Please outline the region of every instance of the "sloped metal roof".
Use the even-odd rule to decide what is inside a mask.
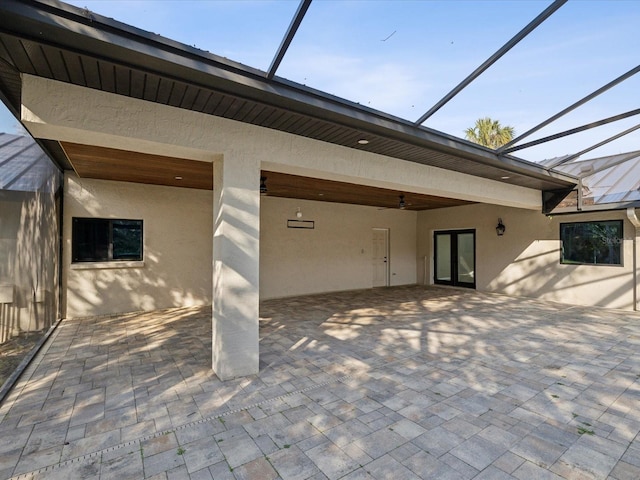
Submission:
[[[640,151],[589,159],[576,160],[560,165],[556,168],[568,174],[582,179],[583,193],[583,198],[592,200],[594,204],[618,204],[640,202]],[[552,163],[555,159],[550,159],[544,163]]]
[[[0,190],[33,192],[38,191],[57,191],[60,181],[59,172],[48,156],[32,138],[28,136],[13,135],[5,133],[0,133]]]

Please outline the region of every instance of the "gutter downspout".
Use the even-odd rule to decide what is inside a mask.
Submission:
[[[583,188],[583,181],[581,177],[578,179],[577,192],[577,211],[582,211],[583,207],[583,193],[584,195]]]
[[[638,282],[638,270],[640,266],[640,257],[639,259],[640,251],[640,220],[636,213],[635,208],[631,207],[627,208],[627,216],[635,230],[633,238],[633,308],[636,312],[640,310],[640,288]]]

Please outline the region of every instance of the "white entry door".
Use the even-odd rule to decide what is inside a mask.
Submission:
[[[372,256],[373,276],[373,287],[389,286],[389,229],[375,228],[373,230]]]

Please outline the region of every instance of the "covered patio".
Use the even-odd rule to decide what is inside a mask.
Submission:
[[[640,477],[640,356],[640,315],[634,312],[578,307],[450,288],[416,286],[375,289],[262,301],[260,305],[260,373],[222,383],[211,370],[211,311],[205,308],[184,308],[132,314],[64,320],[0,406],[0,478],[190,478],[194,479],[421,478],[455,479],[608,478],[621,480]]]

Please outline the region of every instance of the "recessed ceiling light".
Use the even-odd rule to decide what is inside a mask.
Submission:
[[[510,178],[510,176],[502,176],[501,179],[505,180]]]
[[[318,193],[318,196],[324,196],[324,193]]]
[[[175,180],[181,180],[184,178],[181,176],[175,176],[175,178],[174,176]]]
[[[369,144],[369,140],[363,139],[359,139],[357,143],[361,145],[365,145]]]

